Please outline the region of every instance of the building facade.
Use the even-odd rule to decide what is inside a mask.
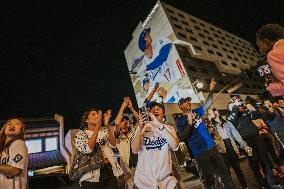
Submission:
[[[254,46],[248,41],[174,7],[159,1],[158,1],[144,21],[139,23],[132,35],[132,39],[124,52],[139,107],[143,104],[143,101],[147,96],[156,82],[159,82],[160,86],[165,89],[165,95],[157,95],[152,98],[158,101],[161,96],[164,103],[176,103],[181,97],[188,96],[192,98],[194,103],[200,103],[208,91],[210,81],[213,77],[217,83],[216,94],[220,95],[224,98],[230,100],[230,93],[242,94],[240,96],[250,95],[256,98],[260,94],[264,92],[264,85],[259,78],[257,72],[253,70],[260,58],[260,54],[256,50]],[[202,82],[204,86],[200,91],[192,90],[195,88],[193,83],[198,80]],[[219,108],[225,108],[228,101],[221,103],[217,103]],[[147,49],[147,40],[150,41],[152,48]]]

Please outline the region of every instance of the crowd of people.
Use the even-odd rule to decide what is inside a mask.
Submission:
[[[172,154],[179,149],[179,143],[184,142],[188,148],[189,156],[197,161],[198,167],[198,172],[204,188],[217,188],[234,189],[230,168],[234,171],[242,187],[248,189],[248,181],[240,165],[240,156],[244,154],[247,158],[251,169],[259,187],[268,188],[281,188],[276,179],[284,179],[284,161],[283,157],[284,149],[284,52],[283,28],[276,24],[267,24],[257,32],[257,44],[262,52],[268,54],[268,62],[275,78],[266,83],[267,89],[272,95],[277,97],[257,101],[249,96],[243,101],[239,95],[233,95],[228,105],[226,114],[213,107],[213,94],[216,84],[213,78],[210,84],[209,93],[206,102],[193,110],[190,97],[179,99],[178,106],[182,112],[175,117],[175,125],[169,125],[165,118],[166,112],[164,104],[150,100],[158,90],[160,85],[155,85],[139,111],[135,110],[130,97],[125,97],[115,118],[114,127],[111,126],[112,110],[103,113],[100,109],[93,108],[88,110],[83,114],[80,128],[74,139],[75,146],[81,158],[73,162],[72,173],[76,173],[76,181],[80,182],[80,187],[84,189],[98,188],[103,189],[158,189],[172,189],[180,187],[180,177],[173,161]],[[6,122],[0,132],[0,188],[6,188],[25,189],[27,184],[27,166],[28,152],[24,140],[25,124],[21,118],[13,117]],[[132,112],[133,118],[125,115],[126,108]],[[119,161],[116,155],[116,150],[119,155]],[[75,179],[74,175],[69,177]],[[84,160],[84,163],[77,163]]]

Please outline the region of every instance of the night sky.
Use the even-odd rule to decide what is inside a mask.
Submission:
[[[97,107],[104,110],[111,109],[116,113],[124,96],[130,96],[134,101],[134,94],[124,56],[124,50],[130,41],[132,33],[140,20],[144,20],[156,2],[148,0],[98,0],[91,3],[84,1],[70,1],[66,3],[54,0],[47,1],[25,1],[20,4],[1,5],[1,36],[0,88],[0,119],[5,119],[13,115],[19,115],[26,118],[47,116],[57,112],[65,116],[65,129],[78,127],[80,118],[85,109],[92,107]],[[277,0],[264,2],[252,1],[225,1],[199,0],[169,1],[165,2],[243,38],[255,44],[255,31],[264,24],[274,22],[284,25],[284,0]]]

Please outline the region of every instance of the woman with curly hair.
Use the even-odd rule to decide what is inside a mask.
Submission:
[[[81,177],[80,181],[81,188],[88,189],[94,188],[99,189],[115,189],[118,187],[117,178],[123,174],[123,172],[119,165],[117,161],[114,153],[112,149],[116,147],[116,140],[110,126],[111,110],[108,111],[102,115],[102,111],[94,108],[88,110],[83,114],[81,122],[81,126],[80,131],[76,134],[75,139],[75,146],[77,150],[81,153],[85,154],[89,154],[100,151],[102,154],[103,164],[101,167],[86,173]],[[104,127],[101,127],[103,123]]]
[[[27,177],[28,155],[28,150],[26,145],[24,141],[24,137],[25,125],[21,118],[14,117],[11,118],[5,123],[0,132],[0,188],[19,189],[25,189],[27,185]]]

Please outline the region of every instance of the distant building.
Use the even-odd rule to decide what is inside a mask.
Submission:
[[[29,176],[33,176],[37,175],[55,173],[67,173],[69,166],[71,158],[70,153],[65,146],[64,135],[64,129],[63,116],[56,114],[52,117],[48,117],[27,119],[23,118],[26,125],[25,136],[25,142],[28,148],[29,157],[28,164],[28,172]],[[5,123],[2,120],[1,123]]]
[[[166,103],[176,103],[181,97],[188,96],[192,97],[194,103],[199,103],[207,94],[211,78],[214,78],[217,83],[215,97],[219,91],[221,91],[220,98],[215,101],[215,107],[220,108],[225,108],[230,99],[230,93],[235,94],[240,94],[243,98],[248,95],[256,98],[265,91],[263,80],[259,80],[259,76],[254,70],[257,63],[261,57],[252,44],[246,40],[176,8],[162,2],[158,1],[143,22],[140,22],[132,34],[133,38],[128,45],[124,52],[126,59],[137,100],[139,106],[141,106],[143,101],[150,92],[145,90],[144,83],[146,77],[150,82],[150,89],[157,80],[162,87],[166,89],[168,97],[164,97]],[[148,57],[142,46],[144,42],[141,38],[143,32],[149,33],[152,39],[153,54],[152,57]],[[192,85],[196,80],[201,81],[205,86],[197,92]],[[165,47],[171,45],[169,52],[165,51]],[[234,80],[234,84],[227,86]],[[155,101],[160,99],[156,96]],[[161,48],[155,48],[160,45]]]

